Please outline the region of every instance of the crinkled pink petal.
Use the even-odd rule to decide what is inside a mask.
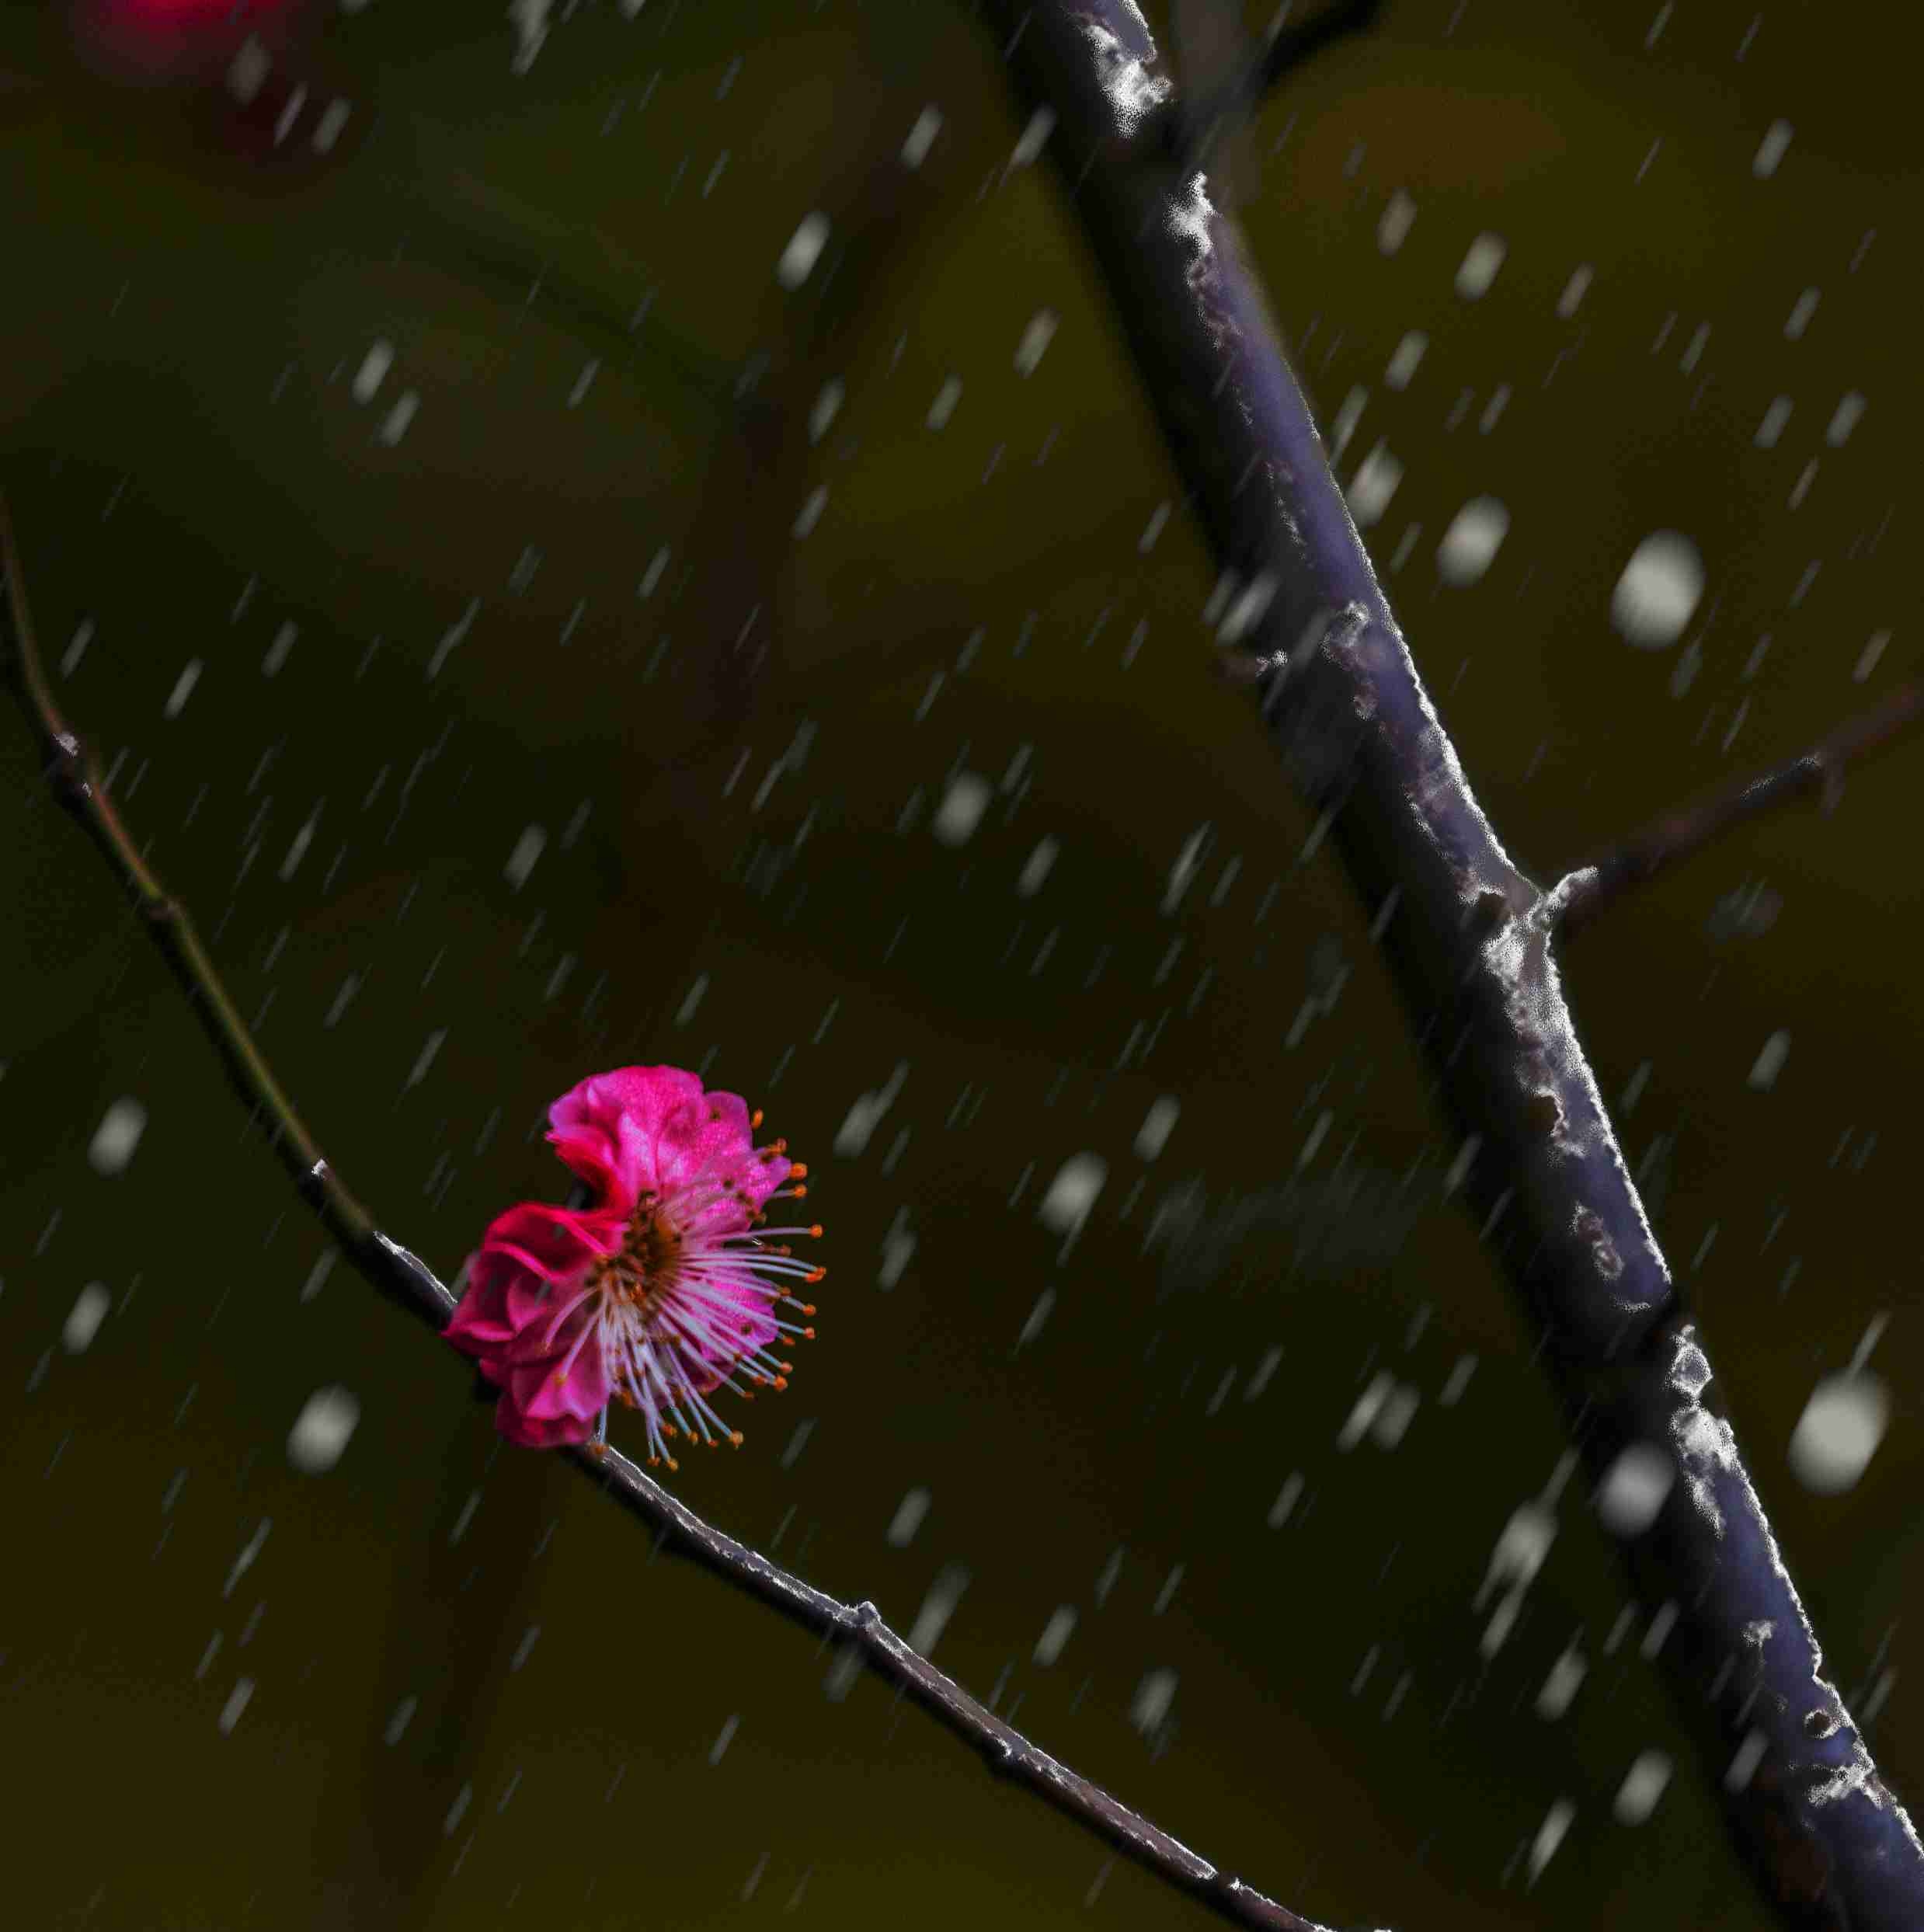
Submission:
[[[469,1286],[456,1311],[443,1332],[446,1340],[468,1353],[479,1354],[496,1349],[512,1339],[518,1325],[507,1313],[506,1287],[491,1280],[477,1283],[471,1269]]]
[[[517,1256],[506,1249],[484,1248],[469,1258],[467,1287],[457,1311],[444,1333],[449,1341],[472,1354],[507,1344],[532,1318],[551,1290],[550,1283],[533,1273]]]
[[[580,1211],[536,1203],[522,1203],[508,1210],[490,1224],[483,1238],[483,1249],[506,1250],[521,1259],[531,1271],[554,1282],[570,1279],[620,1248],[622,1234],[621,1218],[606,1210]]]
[[[551,1289],[548,1300],[536,1310],[501,1351],[510,1363],[535,1363],[551,1357],[564,1360],[586,1329],[598,1321],[599,1300],[595,1291],[576,1286],[560,1286]]]
[[[537,1411],[545,1385],[558,1371],[558,1363],[555,1359],[545,1357],[533,1360],[505,1359],[502,1384],[504,1401],[511,1405],[519,1415],[549,1416],[564,1412],[554,1404]]]
[[[753,1162],[753,1150],[746,1105],[738,1095],[718,1092],[680,1099],[651,1130],[650,1151],[659,1190],[664,1192],[734,1180],[739,1171]]]
[[[625,1217],[632,1213],[638,1196],[611,1134],[597,1126],[589,1129],[575,1127],[547,1136],[562,1161],[594,1191],[599,1206]]]
[[[466,1353],[479,1356],[494,1352],[513,1339],[515,1331],[503,1317],[494,1315],[475,1302],[464,1299],[442,1333],[446,1340]]]
[[[686,1231],[712,1236],[746,1231],[764,1209],[769,1197],[788,1179],[793,1165],[785,1156],[772,1153],[730,1154],[711,1162],[703,1180],[693,1183],[677,1206],[677,1219]]]
[[[551,1419],[530,1418],[515,1408],[505,1393],[496,1408],[497,1431],[508,1440],[520,1446],[544,1450],[586,1443],[593,1433],[593,1422],[570,1415]]]
[[[597,1335],[593,1334],[572,1353],[564,1352],[537,1362],[510,1361],[503,1394],[522,1417],[549,1422],[569,1415],[592,1423],[610,1400],[611,1385],[604,1355]]]
[[[629,1209],[643,1194],[680,1196],[682,1224],[709,1233],[745,1229],[771,1192],[787,1178],[792,1164],[771,1151],[760,1155],[753,1146],[748,1108],[739,1095],[704,1091],[698,1077],[680,1068],[656,1067],[621,1069],[584,1081],[550,1108],[551,1140],[576,1174],[605,1189],[608,1200]]]
[[[665,1065],[634,1066],[589,1077],[553,1104],[550,1110],[551,1124],[559,1131],[573,1122],[597,1123],[610,1129],[624,1116],[656,1124],[677,1105],[701,1096],[703,1090],[700,1077],[689,1070]]]
[[[517,1333],[538,1321],[551,1320],[561,1300],[574,1291],[545,1281],[517,1265],[506,1290],[506,1315]],[[507,1250],[491,1251],[508,1263],[513,1260]]]
[[[590,1077],[553,1103],[549,1112],[551,1142],[569,1144],[578,1157],[593,1157],[631,1203],[659,1184],[648,1151],[659,1125],[677,1105],[699,1102],[702,1090],[699,1077],[683,1069],[663,1067],[624,1068]],[[594,1176],[575,1168],[592,1182]]]
[[[533,1272],[520,1248],[503,1246],[484,1248],[471,1258],[467,1290],[443,1334],[453,1345],[476,1357],[484,1373],[499,1384],[511,1363],[563,1356],[586,1322],[594,1317],[593,1297],[583,1297],[581,1274],[568,1281],[553,1283]]]

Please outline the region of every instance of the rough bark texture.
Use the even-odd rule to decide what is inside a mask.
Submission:
[[[1745,1859],[1787,1925],[1893,1932],[1924,1927],[1924,1851],[1842,1703],[1727,1422],[1708,1402],[1713,1373],[1627,1171],[1562,994],[1550,944],[1564,899],[1584,890],[1584,873],[1545,895],[1511,861],[1473,795],[1373,570],[1232,222],[1213,206],[1206,177],[1183,166],[1182,120],[1157,48],[1132,0],[990,0],[984,9],[1026,116],[1046,106],[1055,117],[1049,145],[1196,513],[1241,597],[1242,645],[1258,667],[1263,719],[1287,770],[1375,917],[1388,970],[1439,1079],[1439,1098],[1463,1141],[1460,1192],[1507,1276],[1543,1325],[1543,1349],[1588,1470],[1600,1484],[1623,1464],[1671,1478],[1652,1523],[1625,1544],[1635,1586],[1650,1609],[1673,1603],[1676,1622],[1658,1661]]]

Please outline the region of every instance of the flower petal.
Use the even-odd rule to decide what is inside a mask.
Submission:
[[[483,1248],[506,1251],[536,1274],[551,1281],[563,1281],[585,1271],[596,1262],[619,1250],[621,1237],[621,1218],[604,1210],[578,1211],[538,1203],[520,1203],[492,1222],[483,1238]]]
[[[685,1228],[715,1233],[744,1230],[789,1174],[792,1164],[773,1150],[754,1147],[749,1109],[739,1095],[704,1090],[698,1075],[670,1066],[621,1068],[586,1080],[550,1107],[551,1142],[574,1171],[603,1191],[603,1205],[626,1214],[645,1194],[680,1199],[676,1220]]]
[[[533,1419],[517,1408],[505,1392],[496,1409],[497,1431],[506,1439],[518,1445],[538,1449],[562,1447],[586,1442],[593,1432],[593,1419],[568,1415],[551,1419]]]
[[[559,1147],[565,1138],[583,1153],[598,1139],[607,1150],[599,1157],[611,1176],[618,1178],[629,1203],[659,1185],[647,1153],[649,1138],[663,1119],[678,1103],[699,1102],[702,1090],[699,1077],[684,1070],[662,1066],[628,1067],[592,1077],[554,1102],[550,1109],[551,1139]]]
[[[491,1313],[485,1307],[464,1298],[442,1332],[444,1338],[457,1349],[471,1355],[480,1356],[495,1352],[512,1339],[515,1331],[503,1314]]]
[[[532,1272],[520,1255],[510,1249],[484,1248],[468,1258],[466,1286],[460,1305],[443,1333],[448,1341],[471,1353],[507,1344],[534,1318],[551,1292],[548,1282]]]
[[[593,1422],[609,1399],[610,1386],[607,1370],[598,1336],[590,1335],[570,1361],[566,1355],[551,1356],[538,1361],[510,1363],[504,1395],[523,1419],[550,1422],[567,1415]]]
[[[598,1126],[572,1127],[565,1132],[551,1132],[547,1137],[563,1162],[597,1193],[598,1207],[625,1216],[633,1212],[638,1191],[628,1164],[623,1162],[614,1135]]]

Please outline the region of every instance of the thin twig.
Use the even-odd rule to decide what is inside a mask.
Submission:
[[[64,719],[47,681],[33,631],[9,506],[0,491],[0,562],[4,563],[5,626],[0,626],[0,670],[37,735],[51,792],[106,858],[203,1024],[238,1095],[268,1123],[274,1150],[342,1250],[381,1292],[405,1306],[416,1306],[428,1275],[419,1262],[378,1233],[367,1211],[337,1178],[263,1060],[219,979],[190,917],[155,876],[126,831],[87,753]]]
[[[838,1638],[861,1662],[981,1754],[992,1774],[1028,1789],[1124,1855],[1232,1923],[1268,1932],[1327,1932],[1206,1861],[1144,1817],[1042,1750],[917,1653],[867,1600],[850,1605],[825,1594],[708,1523],[621,1453],[584,1444],[564,1452],[582,1473],[656,1532],[659,1547],[693,1561],[815,1634]],[[39,738],[53,792],[109,861],[202,1022],[241,1097],[269,1128],[273,1150],[352,1264],[381,1293],[440,1333],[455,1311],[458,1299],[426,1264],[383,1233],[323,1157],[241,1021],[184,909],[169,896],[131,842],[85,750],[61,714],[46,678],[30,614],[6,495],[0,490],[0,548],[7,592],[0,606],[0,671]]]
[[[1693,805],[1681,807],[1657,818],[1622,844],[1611,848],[1569,872],[1557,887],[1564,899],[1556,929],[1564,940],[1589,924],[1620,894],[1695,852],[1736,823],[1786,805],[1811,792],[1819,793],[1826,813],[1834,809],[1842,795],[1845,770],[1852,761],[1885,745],[1924,721],[1924,678],[1915,678],[1895,688],[1883,701],[1837,728],[1810,750],[1783,765],[1722,788]]]
[[[1374,919],[1387,972],[1437,1077],[1437,1095],[1462,1145],[1457,1192],[1498,1263],[1544,1330],[1541,1350],[1592,1481],[1657,1457],[1669,1482],[1650,1521],[1621,1543],[1639,1596],[1676,1612],[1656,1662],[1739,1852],[1784,1923],[1818,1932],[1915,1932],[1924,1925],[1924,1847],[1823,1666],[1823,1654],[1713,1385],[1713,1369],[1637,1193],[1564,997],[1548,931],[1553,907],[1508,855],[1475,795],[1369,561],[1237,228],[1167,138],[1181,108],[1135,0],[981,0],[1024,116],[1046,106],[1053,118],[1049,150],[1176,468],[1219,567],[1246,587],[1264,720],[1282,764]]]

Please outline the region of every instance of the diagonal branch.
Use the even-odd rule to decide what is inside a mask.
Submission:
[[[579,1471],[656,1533],[659,1547],[692,1561],[804,1628],[841,1642],[868,1668],[982,1755],[991,1774],[1028,1790],[1126,1857],[1232,1923],[1263,1932],[1327,1932],[1202,1858],[1171,1836],[1028,1740],[917,1652],[882,1620],[873,1603],[846,1603],[822,1593],[705,1522],[631,1460],[611,1449],[586,1445],[563,1451]],[[240,1095],[269,1127],[274,1152],[357,1271],[384,1295],[439,1332],[457,1309],[457,1297],[426,1265],[381,1231],[319,1152],[240,1019],[186,910],[169,897],[134,846],[84,749],[58,711],[37,649],[5,496],[0,491],[0,554],[6,594],[0,601],[0,671],[40,741],[52,792],[110,862],[187,997]]]
[[[1593,1480],[1661,1476],[1651,1516],[1623,1541],[1638,1594],[1677,1613],[1657,1662],[1740,1853],[1785,1925],[1824,1932],[1912,1932],[1924,1923],[1924,1848],[1823,1668],[1822,1653],[1727,1419],[1706,1400],[1714,1371],[1644,1212],[1566,1004],[1550,944],[1555,908],[1508,857],[1473,792],[1359,537],[1236,226],[1213,204],[1204,177],[1171,155],[1165,131],[1179,103],[1135,0],[984,0],[1022,112],[1053,115],[1051,150],[1151,405],[1217,561],[1243,590],[1265,723],[1286,771],[1373,913],[1393,985],[1435,1074],[1438,1095],[1463,1143],[1461,1195],[1512,1286],[1544,1329],[1542,1352]]]
[[[33,635],[8,504],[0,492],[0,570],[4,573],[5,597],[0,599],[0,672],[36,730],[52,794],[105,857],[197,1013],[237,1092],[270,1126],[273,1146],[304,1196],[356,1267],[389,1298],[412,1307],[432,1277],[417,1260],[377,1232],[368,1213],[335,1175],[263,1058],[221,983],[190,917],[156,879],[126,831],[87,754],[58,710]]]
[[[1825,811],[1832,810],[1840,796],[1846,766],[1924,722],[1924,678],[1913,678],[1892,691],[1881,704],[1848,721],[1790,763],[1720,789],[1699,802],[1658,816],[1627,841],[1570,871],[1557,889],[1564,896],[1557,931],[1566,942],[1623,893],[1694,853],[1733,826],[1814,792],[1820,794]]]

